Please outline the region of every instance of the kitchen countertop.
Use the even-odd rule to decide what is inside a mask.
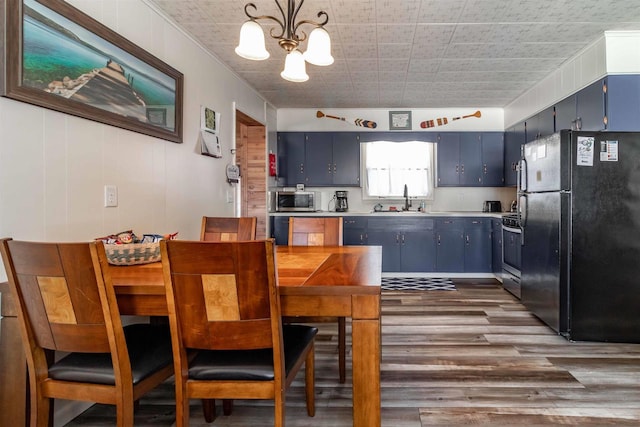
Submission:
[[[377,217],[381,216],[402,217],[410,216],[421,217],[440,217],[444,216],[457,217],[479,217],[500,218],[510,212],[493,212],[471,211],[437,211],[429,212],[407,211],[386,211],[376,212],[368,211],[364,212],[350,211],[345,212],[325,211],[317,211],[313,212],[272,212],[268,215],[275,216],[361,216]]]

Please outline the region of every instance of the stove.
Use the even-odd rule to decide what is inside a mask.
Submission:
[[[502,220],[503,224],[502,230],[503,236],[503,273],[502,275],[504,288],[518,298],[521,296],[521,287],[520,283],[521,273],[521,236],[520,220],[517,213],[504,215]]]

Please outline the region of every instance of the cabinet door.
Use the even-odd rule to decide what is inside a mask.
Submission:
[[[604,112],[606,100],[606,95],[604,91],[605,80],[600,80],[585,88],[577,93],[577,115],[581,124],[580,130],[596,131],[605,129],[604,118]]]
[[[577,117],[577,105],[576,107],[577,97],[575,93],[557,103],[555,106],[555,132],[566,129],[575,129],[575,121]]]
[[[283,216],[276,216],[272,217],[273,221],[272,230],[272,236],[275,240],[276,245],[288,245],[288,231],[289,217]]]
[[[482,134],[482,186],[501,187],[504,183],[504,134],[501,132],[488,132]]]
[[[436,233],[437,255],[436,253],[436,270],[440,272],[464,272],[464,255],[465,251],[464,238],[464,225],[462,221],[454,219],[450,220],[440,220],[437,222]]]
[[[367,240],[366,227],[367,221],[366,217],[343,217],[343,245],[367,245]]]
[[[423,230],[421,231],[410,231],[404,232],[401,236],[401,270],[404,272],[431,272],[435,271],[436,257],[435,234],[434,230]]]
[[[311,186],[330,186],[333,182],[333,165],[332,142],[332,132],[313,132],[305,134],[305,161],[306,177],[305,184]]]
[[[301,132],[283,132],[278,134],[278,168],[280,176],[279,185],[284,186],[293,186],[298,183],[305,183],[305,135]]]
[[[538,133],[540,137],[548,136],[555,132],[555,107],[551,106],[539,113],[538,126]]]
[[[459,162],[460,154],[460,135],[457,133],[442,133],[438,135],[437,156],[437,164],[438,186],[455,186],[459,185],[459,171],[460,167]]]
[[[612,75],[607,77],[607,112],[608,122],[607,129],[611,131],[640,131],[640,123],[638,119],[640,116],[640,76],[636,75]]]
[[[503,248],[502,241],[502,219],[493,219],[492,222],[492,272],[498,276],[502,271],[502,252]]]
[[[517,186],[517,170],[520,158],[521,158],[521,147],[525,141],[525,126],[523,122],[505,131],[505,142],[504,169],[504,186]]]
[[[482,137],[481,133],[471,132],[460,133],[460,178],[459,182],[460,186],[482,186],[482,172],[483,168],[482,157]]]
[[[529,118],[525,121],[525,128],[526,142],[530,142],[535,140],[539,137],[538,126],[539,117],[536,115]]]
[[[332,179],[335,186],[360,186],[360,147],[359,134],[354,132],[338,132],[333,134],[333,175]]]
[[[367,236],[368,245],[375,246],[382,246],[382,272],[397,272],[401,271],[400,256],[400,236],[398,232],[394,231],[384,231],[377,229],[368,229]]]
[[[489,220],[483,219],[465,219],[465,242],[464,265],[464,271],[473,273],[482,272],[492,272],[492,251],[490,227]]]

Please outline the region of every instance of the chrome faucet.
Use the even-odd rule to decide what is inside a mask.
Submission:
[[[408,188],[406,184],[404,186],[404,191],[403,196],[405,199],[405,205],[403,209],[404,211],[408,211],[411,206],[411,204],[409,200],[408,192]]]

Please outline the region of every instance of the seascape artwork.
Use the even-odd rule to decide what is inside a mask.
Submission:
[[[124,50],[34,0],[24,0],[23,17],[23,49],[22,86],[33,88],[117,114],[172,131],[176,131],[176,80],[172,77],[132,55]]]

